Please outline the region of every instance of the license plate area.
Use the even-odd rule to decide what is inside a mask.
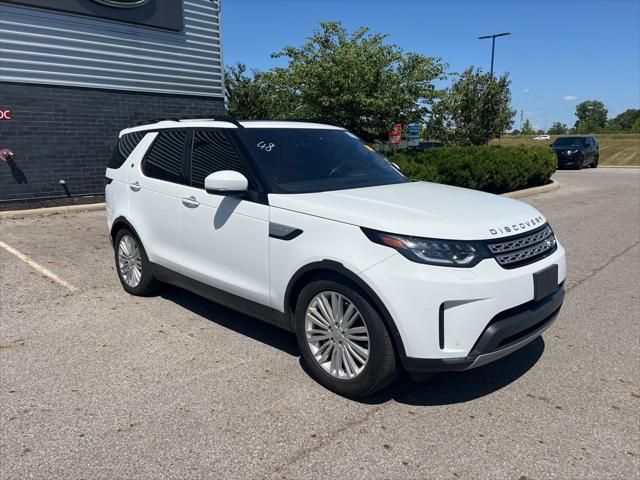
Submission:
[[[558,288],[558,265],[554,263],[554,265],[533,274],[534,288],[534,300],[538,301],[555,292]]]

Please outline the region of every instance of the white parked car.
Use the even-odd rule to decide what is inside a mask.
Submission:
[[[538,141],[550,140],[550,135],[539,135],[535,137],[532,139]]]
[[[171,283],[295,333],[303,359],[314,379],[337,393],[352,397],[370,394],[391,382],[402,367],[415,375],[431,372],[470,369],[501,358],[536,339],[555,320],[564,299],[565,255],[543,214],[527,204],[512,199],[446,185],[409,181],[392,165],[346,129],[322,124],[260,121],[241,122],[223,116],[217,120],[160,121],[123,130],[107,172],[106,196],[108,224],[115,251],[115,262],[123,288],[132,295],[147,295],[158,282]]]

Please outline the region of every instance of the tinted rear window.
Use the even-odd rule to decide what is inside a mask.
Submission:
[[[185,130],[164,130],[159,132],[157,137],[147,154],[143,163],[143,172],[145,176],[174,183],[187,184],[187,179],[185,174],[184,155],[184,150],[186,135]]]
[[[115,147],[111,158],[108,163],[108,168],[115,169],[120,168],[138,144],[146,134],[146,131],[142,131],[138,132],[133,132],[120,137]]]

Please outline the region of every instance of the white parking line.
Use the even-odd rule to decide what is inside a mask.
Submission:
[[[53,280],[55,282],[71,291],[77,291],[76,287],[70,284],[46,268],[42,266],[36,262],[26,255],[17,250],[4,242],[0,241],[0,247],[17,257],[42,274]]]

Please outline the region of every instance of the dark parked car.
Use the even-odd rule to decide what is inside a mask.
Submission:
[[[418,145],[409,147],[410,150],[421,151],[430,149],[435,148],[439,148],[444,146],[445,145],[441,142],[435,141],[421,141]]]
[[[599,145],[595,137],[591,136],[568,136],[557,138],[550,147],[555,151],[558,161],[558,167],[567,167],[571,166],[581,170],[584,166],[591,166],[595,169],[598,165],[599,157]]]

